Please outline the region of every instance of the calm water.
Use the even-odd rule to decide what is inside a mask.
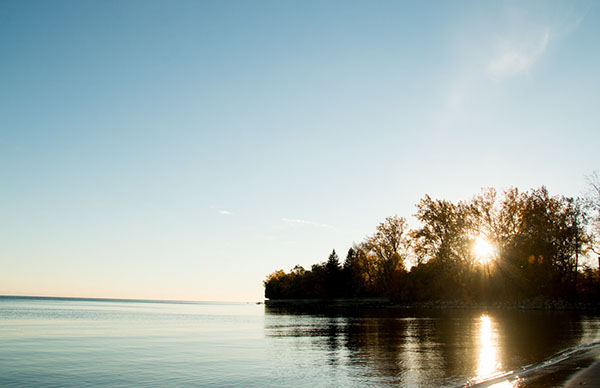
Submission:
[[[477,381],[496,374],[543,362],[565,350],[600,341],[600,317],[577,313],[454,310],[427,312],[387,309],[372,311],[341,311],[324,314],[272,308],[254,304],[176,303],[56,299],[0,298],[0,387],[257,387],[454,387]],[[514,378],[493,387],[530,387],[558,385],[579,364],[588,364],[598,357],[598,345],[573,352],[566,361],[534,370],[530,375]]]

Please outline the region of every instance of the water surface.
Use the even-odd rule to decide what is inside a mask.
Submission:
[[[600,318],[592,315],[566,312],[457,310],[415,311],[402,309],[316,311],[302,311],[251,304],[217,303],[174,303],[139,301],[19,298],[0,298],[0,387],[178,387],[182,386],[201,387],[454,387],[485,380],[491,376],[545,361],[566,350],[599,341]],[[536,379],[515,378],[501,386],[551,386],[565,378],[577,366],[574,362],[568,369],[555,370]],[[590,363],[598,354],[587,352],[584,362]]]

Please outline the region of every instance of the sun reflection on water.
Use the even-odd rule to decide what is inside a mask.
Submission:
[[[492,375],[500,370],[501,365],[498,359],[497,353],[498,343],[497,335],[490,317],[486,315],[482,315],[480,318],[479,341],[479,359],[477,372],[478,378],[483,378]]]
[[[478,334],[479,355],[477,373],[477,380],[482,381],[488,379],[492,379],[500,374],[502,366],[498,356],[499,341],[497,331],[495,327],[495,323],[489,316],[484,314],[480,318],[479,333]],[[500,381],[489,386],[489,388],[515,388],[519,387],[519,379],[517,378],[511,381],[509,380]]]

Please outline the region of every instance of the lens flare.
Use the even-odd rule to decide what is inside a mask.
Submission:
[[[473,246],[473,250],[479,261],[484,264],[488,263],[495,259],[496,250],[494,246],[487,240],[480,236],[475,239],[475,241]]]

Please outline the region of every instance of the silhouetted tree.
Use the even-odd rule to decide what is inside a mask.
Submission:
[[[383,287],[382,292],[388,294],[398,291],[399,286],[398,282],[402,273],[406,270],[404,264],[409,255],[411,242],[408,235],[408,227],[404,218],[396,215],[388,218],[376,227],[376,231],[374,235],[367,238],[363,247],[377,259],[377,276],[379,280],[379,284]]]
[[[327,298],[326,277],[326,270],[325,263],[320,263],[318,264],[313,264],[311,268],[311,272],[312,288],[311,292],[307,294],[314,298]]]
[[[587,228],[589,220],[594,227],[600,226],[600,181],[585,202],[578,199],[550,195],[545,187],[524,192],[512,187],[500,195],[493,189],[486,189],[467,202],[452,203],[446,200],[433,200],[427,195],[418,203],[416,217],[421,226],[409,232],[404,218],[396,216],[388,218],[377,226],[374,234],[350,248],[342,267],[334,249],[326,262],[312,265],[310,271],[296,265],[288,274],[281,270],[271,273],[264,282],[266,298],[317,298],[383,296],[410,301],[442,300],[484,301],[528,298],[536,296],[553,297],[575,297],[592,300],[594,295],[600,295],[599,271],[580,266],[579,259],[593,243]],[[496,247],[493,263],[477,261],[473,249],[474,240],[482,236]],[[417,265],[407,272],[404,265],[413,254],[417,257]]]
[[[587,183],[587,194],[585,200],[586,210],[590,223],[590,249],[599,256],[600,254],[600,176],[597,170],[592,173],[592,174],[586,177]]]
[[[344,295],[350,297],[358,296],[361,294],[362,284],[362,279],[360,265],[358,257],[357,250],[351,247],[348,251],[343,266],[342,273],[343,271]]]
[[[328,297],[337,297],[342,296],[343,291],[342,282],[342,270],[338,256],[334,249],[329,256],[327,261],[325,265],[325,285],[326,293]]]
[[[561,197],[551,197],[545,187],[529,192],[522,208],[518,237],[518,243],[515,254],[518,258],[522,272],[527,281],[527,296],[540,294],[545,295],[551,295],[562,286],[567,286],[573,279],[572,273],[576,270],[576,261],[584,243],[587,239],[584,230],[583,221],[580,216],[581,210],[580,206],[572,199]]]
[[[472,223],[467,206],[463,203],[455,204],[445,200],[432,200],[427,194],[417,206],[416,218],[422,223],[422,227],[413,232],[416,253],[419,262],[430,260],[435,260],[449,267],[454,264],[472,261],[471,241]]]
[[[455,299],[462,298],[464,289],[463,285],[474,260],[474,255],[472,251],[473,241],[474,224],[467,205],[461,202],[457,204],[444,200],[432,200],[429,196],[425,196],[417,206],[416,218],[421,222],[422,226],[413,232],[415,251],[419,264],[428,263],[427,269],[436,273],[431,285],[437,294],[446,299]]]

